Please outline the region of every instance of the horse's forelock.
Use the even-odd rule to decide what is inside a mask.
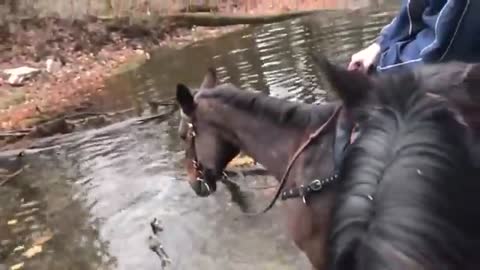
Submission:
[[[466,130],[461,114],[450,108],[444,97],[429,94],[421,88],[422,84],[407,73],[385,75],[380,81],[378,96],[378,106],[389,109],[375,110],[375,117],[369,119],[362,128],[362,135],[350,148],[346,155],[342,170],[342,190],[334,217],[332,236],[333,260],[348,252],[352,253],[346,259],[360,258],[366,254],[360,249],[350,252],[348,247],[359,242],[380,240],[394,243],[399,252],[411,247],[409,258],[419,263],[430,263],[437,266],[441,264],[452,266],[458,266],[467,261],[469,243],[465,242],[462,233],[466,233],[469,220],[480,218],[480,211],[463,209],[468,201],[474,199],[468,192],[480,191],[480,186],[469,179],[474,173],[473,163],[468,154],[469,145],[464,135]],[[384,255],[374,246],[374,256],[369,264],[371,266]],[[459,258],[441,257],[445,252],[458,254]],[[418,258],[423,258],[422,252],[432,260],[428,262],[421,262]],[[412,202],[418,202],[416,206],[412,207]],[[395,203],[396,207],[386,207]],[[447,195],[449,202],[444,203]],[[404,236],[407,230],[409,237]]]

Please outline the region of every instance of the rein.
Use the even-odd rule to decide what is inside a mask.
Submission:
[[[284,173],[277,188],[276,192],[270,203],[260,212],[253,214],[247,214],[250,215],[257,215],[265,213],[271,209],[274,205],[280,196],[285,185],[287,181],[288,176],[295,162],[300,155],[314,139],[318,137],[333,121],[341,109],[341,106],[338,106],[326,122],[312,133],[309,136],[307,140],[303,143],[299,147],[290,160]]]

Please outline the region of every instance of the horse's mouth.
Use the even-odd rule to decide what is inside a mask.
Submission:
[[[216,191],[216,182],[214,181],[208,181],[204,179],[200,178],[196,178],[196,180],[192,182],[190,182],[190,184],[197,196],[202,197],[207,197],[212,194]]]
[[[212,190],[208,184],[208,183],[203,180],[196,179],[193,183],[190,184],[197,196],[202,197],[207,197],[212,194]]]
[[[190,185],[196,194],[201,197],[206,197],[210,195],[215,192],[217,187],[216,182],[219,177],[212,173],[212,170],[203,170],[197,166],[195,166],[192,160],[187,159],[186,161],[187,169],[187,173],[189,180],[188,179]]]

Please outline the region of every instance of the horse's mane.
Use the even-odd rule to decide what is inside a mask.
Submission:
[[[401,73],[379,75],[372,93],[375,107],[366,112],[370,117],[361,124],[361,135],[348,149],[341,170],[338,200],[334,212],[331,235],[332,269],[352,270],[357,269],[373,270],[380,269],[464,269],[472,255],[472,245],[478,245],[480,210],[480,181],[476,181],[468,149],[468,129],[460,123],[444,101],[430,96],[420,89],[421,79],[406,71]]]
[[[231,84],[223,84],[211,89],[205,89],[199,92],[196,98],[203,99],[214,99],[218,100],[223,104],[231,106],[236,109],[255,115],[255,119],[264,119],[275,124],[297,128],[303,128],[314,125],[321,125],[332,111],[324,108],[328,105],[319,106],[297,102],[292,102],[272,97],[260,92],[245,91],[238,89]]]

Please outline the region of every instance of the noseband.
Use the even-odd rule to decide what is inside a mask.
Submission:
[[[197,181],[207,189],[209,193],[211,193],[211,189],[210,187],[204,178],[204,174],[202,165],[201,164],[198,159],[196,151],[196,146],[195,142],[196,132],[194,126],[190,121],[188,124],[188,129],[187,133],[190,141],[190,145],[189,148],[191,149],[192,153],[192,163],[195,170],[196,176],[196,181]],[[222,172],[222,177],[221,181],[226,180],[227,176],[225,172]]]

